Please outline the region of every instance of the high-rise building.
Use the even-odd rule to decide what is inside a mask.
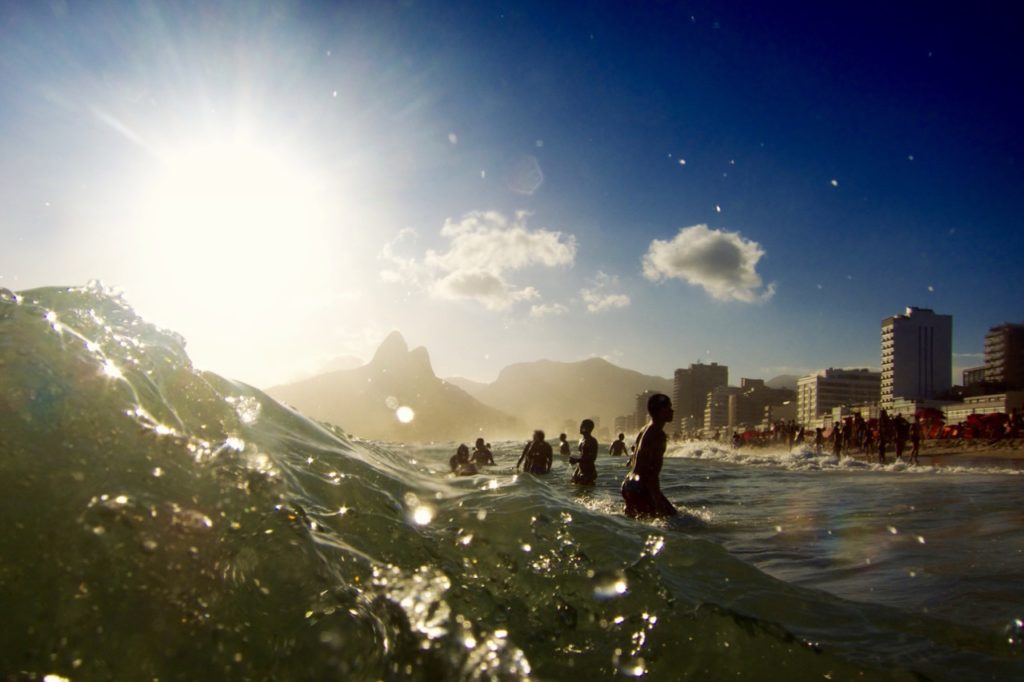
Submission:
[[[635,414],[616,417],[614,421],[614,428],[616,433],[624,433],[627,437],[631,438],[635,436],[640,427],[637,423]]]
[[[705,412],[708,394],[716,387],[728,385],[728,366],[715,364],[694,363],[686,369],[676,369],[674,376],[674,385],[673,404],[676,416],[673,432],[679,434],[682,422],[692,425],[703,425],[705,421]]]
[[[740,388],[725,385],[721,385],[713,388],[707,395],[705,410],[704,425],[705,435],[710,436],[716,431],[726,428],[731,428],[734,424],[731,418],[730,402],[742,392]]]
[[[1005,323],[990,329],[985,338],[984,355],[985,353],[984,381],[988,383],[999,384],[1005,389],[1013,389],[1024,388],[1024,324]]]
[[[796,422],[807,427],[818,425],[822,415],[838,406],[877,402],[879,396],[880,374],[866,369],[830,369],[803,377],[798,380],[797,391],[797,411]]]
[[[982,384],[985,382],[986,371],[984,366],[966,368],[962,370],[962,385],[966,388]]]
[[[647,404],[650,397],[659,392],[652,390],[647,390],[637,395],[634,414],[635,418],[635,423],[641,427],[648,422],[648,411]]]
[[[895,398],[914,400],[933,399],[952,388],[952,316],[939,314],[926,308],[907,307],[905,314],[885,318],[881,324],[881,377],[880,404],[883,409],[891,409]]]

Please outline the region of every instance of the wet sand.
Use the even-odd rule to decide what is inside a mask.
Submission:
[[[996,441],[985,439],[965,439],[927,440],[922,442],[919,457],[919,464],[941,466],[998,466],[1024,470],[1024,439],[1013,439],[1005,438]],[[890,445],[887,449],[887,462],[892,463],[895,457],[894,448]],[[904,456],[909,457],[910,447],[909,441]],[[857,459],[866,459],[863,454],[854,454]],[[876,458],[873,454],[870,461]]]

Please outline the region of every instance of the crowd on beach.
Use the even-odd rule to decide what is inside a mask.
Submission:
[[[638,434],[631,448],[626,447],[625,434],[621,433],[608,449],[611,456],[625,456],[627,449],[631,451],[627,462],[628,472],[619,489],[625,503],[624,513],[632,517],[670,516],[677,513],[675,508],[660,490],[660,474],[668,439],[663,427],[671,422],[674,415],[670,399],[663,394],[655,394],[648,399],[649,421]],[[559,453],[575,466],[571,479],[574,485],[593,486],[597,479],[596,462],[599,446],[593,435],[595,424],[592,419],[584,419],[579,427],[580,438],[574,454],[565,432],[559,435]],[[516,465],[516,470],[540,476],[550,473],[554,457],[553,447],[546,439],[544,431],[536,429],[531,440],[526,443]],[[449,462],[452,473],[458,476],[476,475],[482,466],[495,464],[491,448],[482,438],[477,438],[472,454],[466,444],[460,444]]]
[[[893,418],[882,408],[878,418],[864,419],[860,413],[845,417],[829,427],[815,428],[813,432],[792,421],[778,421],[765,431],[733,431],[732,442],[734,447],[785,445],[791,450],[805,444],[812,446],[820,454],[827,451],[838,457],[859,455],[884,465],[888,453],[892,452],[895,458],[917,464],[922,443],[925,439],[983,439],[994,442],[1004,439],[1018,439],[1024,431],[1024,420],[1016,408],[1010,414],[998,413],[969,416],[966,421],[953,425],[946,425],[939,410],[921,409],[908,420],[899,412]],[[715,433],[714,440],[720,440],[720,433]],[[908,442],[911,450],[907,454]]]

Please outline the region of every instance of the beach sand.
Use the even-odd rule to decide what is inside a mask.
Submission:
[[[958,439],[926,440],[922,442],[919,457],[920,464],[940,466],[998,466],[1024,470],[1024,439],[1015,439],[1005,438],[996,441],[985,439]],[[895,461],[894,447],[890,444],[887,448],[887,464]],[[855,453],[854,458],[875,461],[875,454],[867,459],[863,454]],[[904,457],[909,457],[911,447],[908,440]]]

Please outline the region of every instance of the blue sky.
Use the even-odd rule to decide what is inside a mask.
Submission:
[[[621,365],[664,376],[698,359],[728,363],[732,380],[833,366],[878,366],[879,321],[911,304],[954,315],[955,367],[978,365],[987,327],[1021,319],[1021,195],[1022,14],[994,6],[942,8],[916,3],[778,3],[725,7],[717,3],[39,3],[0,6],[0,231],[0,285],[15,289],[99,280],[122,289],[145,318],[184,333],[197,365],[262,386],[317,370],[341,355],[367,358],[389,329],[400,329],[411,344],[428,346],[438,373],[490,380],[504,364],[541,358],[572,360],[597,355]]]

